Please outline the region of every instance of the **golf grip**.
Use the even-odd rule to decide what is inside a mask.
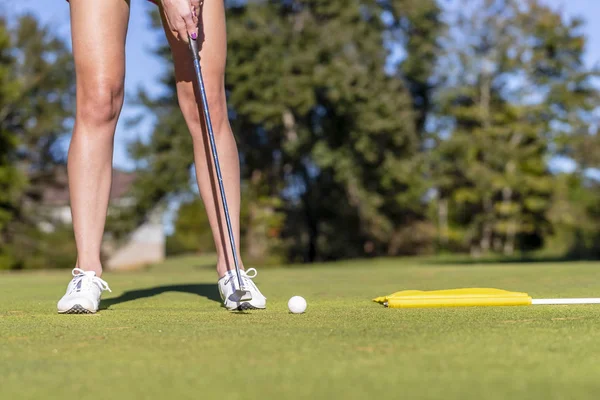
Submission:
[[[220,166],[218,155],[213,132],[204,83],[201,71],[199,56],[199,51],[197,41],[193,39],[188,35],[189,44],[193,59],[194,67],[201,97],[203,110],[213,158],[219,185],[220,193],[224,211],[229,238],[240,290],[244,290],[243,282],[241,277],[234,237],[232,228]]]

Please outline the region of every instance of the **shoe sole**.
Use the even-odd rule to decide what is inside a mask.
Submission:
[[[232,311],[242,311],[253,310],[257,310],[266,309],[257,307],[254,306],[249,303],[242,303],[235,309]]]
[[[95,313],[85,308],[78,304],[76,304],[70,309],[66,311],[58,312],[61,314],[93,314]]]

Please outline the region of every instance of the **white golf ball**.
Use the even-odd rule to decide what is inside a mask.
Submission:
[[[288,307],[290,312],[295,314],[304,313],[307,307],[307,303],[305,299],[303,297],[299,296],[292,296],[288,302]]]

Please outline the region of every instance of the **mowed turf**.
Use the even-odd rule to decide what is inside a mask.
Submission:
[[[493,287],[528,292],[534,297],[600,297],[599,263],[457,265],[428,263],[411,259],[357,261],[308,267],[260,269],[256,281],[268,298],[268,310],[239,313],[227,312],[220,306],[211,259],[178,258],[141,272],[108,273],[104,276],[114,292],[105,294],[102,309],[97,315],[56,315],[55,305],[66,287],[69,271],[0,274],[0,398],[5,399],[301,399],[596,399],[600,388],[600,306],[555,306],[389,310],[370,301],[373,297],[404,289],[436,289],[462,287]],[[288,314],[287,301],[293,295],[302,295],[308,300],[308,311],[301,315]]]

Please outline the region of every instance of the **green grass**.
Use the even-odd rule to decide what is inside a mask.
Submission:
[[[403,289],[431,289],[485,286],[528,292],[534,297],[587,297],[600,295],[599,263],[513,264],[460,265],[428,263],[411,259],[360,261],[296,268],[262,269],[256,281],[269,299],[269,310],[229,314],[218,303],[212,260],[181,257],[142,272],[108,273],[104,276],[114,291],[105,295],[104,310],[95,315],[56,315],[55,304],[68,282],[68,271],[0,274],[0,399],[201,399],[376,399],[510,399],[594,399],[600,387],[600,328],[600,306],[554,306],[392,310],[370,302],[370,298]],[[310,305],[306,314],[290,315],[285,304],[292,295],[304,295]]]

